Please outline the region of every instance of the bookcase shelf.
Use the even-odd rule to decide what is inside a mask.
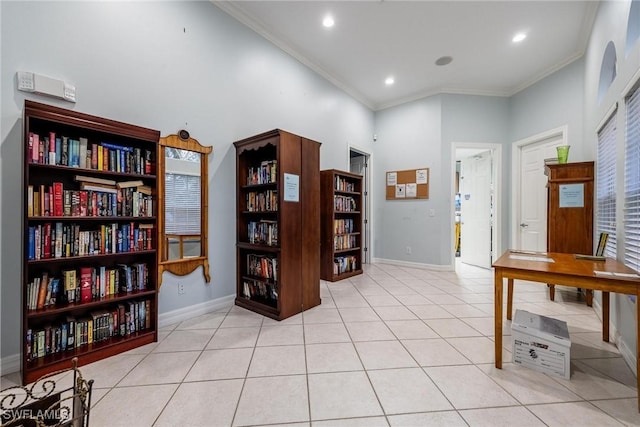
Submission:
[[[236,148],[237,184],[237,288],[236,305],[275,319],[281,320],[320,304],[319,280],[320,234],[318,226],[320,217],[320,196],[319,143],[281,130],[272,131],[234,142]],[[287,179],[291,180],[290,185],[284,185]]]
[[[89,308],[92,306],[99,307],[107,303],[114,303],[128,300],[132,298],[137,298],[150,296],[151,297],[155,295],[155,290],[145,290],[141,291],[135,291],[124,293],[117,295],[107,296],[94,301],[79,304],[69,303],[64,306],[51,308],[47,308],[32,310],[28,310],[27,317],[31,319],[63,314],[76,310],[83,311]]]
[[[336,281],[357,275],[362,273],[362,259],[361,240],[362,218],[361,214],[362,198],[362,176],[333,169],[321,171],[321,243],[322,247],[321,256],[321,279],[329,281]]]
[[[38,378],[48,373],[62,369],[69,364],[69,361],[75,357],[84,359],[85,364],[94,362],[150,343],[157,341],[157,332],[153,331],[147,331],[143,332],[137,332],[126,338],[120,337],[116,337],[93,344],[89,344],[81,348],[70,350],[49,355],[27,362],[27,368],[32,374]]]
[[[156,164],[159,135],[158,131],[27,100],[24,106],[23,253],[21,286],[22,300],[22,380],[25,385],[45,374],[67,367],[71,358],[77,357],[80,366],[156,341],[158,325],[157,318],[157,191]]]
[[[57,170],[60,171],[71,171],[75,174],[92,173],[99,172],[95,169],[74,167],[55,164],[39,163],[30,163],[30,167],[34,170],[41,169],[39,168],[45,169],[52,173]],[[117,177],[118,179],[123,180],[130,178],[135,178],[156,179],[156,175],[112,171],[108,170],[99,170],[100,175]]]

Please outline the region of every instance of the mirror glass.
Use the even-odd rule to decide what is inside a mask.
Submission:
[[[201,154],[193,151],[171,147],[165,147],[165,207],[164,211],[165,217],[165,235],[163,260],[171,260],[198,257],[202,255],[201,246],[202,242],[201,235]]]
[[[203,146],[196,140],[190,137],[187,131],[181,130],[179,134],[160,138],[161,155],[158,162],[159,170],[158,184],[159,196],[159,244],[160,258],[158,283],[162,284],[162,273],[166,271],[182,276],[190,273],[202,265],[205,281],[210,281],[207,253],[208,187],[208,154],[212,151],[212,147]]]

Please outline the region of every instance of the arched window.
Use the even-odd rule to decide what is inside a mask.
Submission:
[[[627,27],[626,43],[625,50],[625,54],[628,55],[634,46],[636,42],[640,36],[640,0],[632,0],[629,13]]]
[[[601,102],[611,84],[614,80],[616,76],[617,58],[614,42],[609,41],[604,52],[600,73],[598,93],[598,102]]]

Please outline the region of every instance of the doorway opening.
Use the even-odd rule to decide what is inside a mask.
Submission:
[[[452,220],[453,238],[454,265],[461,263],[489,269],[501,251],[501,200],[500,196],[501,164],[501,145],[497,144],[463,143],[456,143],[452,145],[453,153],[453,181],[452,190],[454,203]]]
[[[362,195],[363,199],[362,208],[362,227],[363,233],[361,237],[362,264],[370,264],[370,241],[370,199],[369,195],[370,169],[370,154],[350,146],[349,151],[349,156],[350,172],[362,176]]]

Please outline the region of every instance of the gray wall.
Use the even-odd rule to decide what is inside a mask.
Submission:
[[[166,272],[159,298],[160,314],[235,294],[235,213],[235,153],[232,141],[275,128],[281,128],[321,142],[321,168],[348,169],[348,142],[372,152],[373,112],[208,2],[4,2],[0,4],[1,25],[1,75],[2,79],[0,173],[2,231],[0,235],[2,358],[19,355],[20,335],[19,268],[21,261],[21,192],[22,108],[25,97],[79,111],[156,129],[166,136],[184,128],[203,144],[215,147],[209,165],[209,247],[212,281],[206,285],[199,270],[179,280],[185,284],[186,295],[178,295],[176,278]],[[77,104],[73,104],[16,91],[15,73],[19,70],[30,71],[65,80],[77,86]]]
[[[451,157],[451,146],[455,142],[502,144],[507,143],[508,115],[508,98],[496,97],[442,94],[376,112],[376,130],[378,137],[375,147],[377,178],[374,179],[375,215],[374,231],[375,247],[374,258],[400,261],[438,267],[449,267],[453,265],[452,229],[453,223],[453,197],[451,193],[454,161]],[[412,169],[422,167],[430,167],[429,200],[385,201],[385,171]],[[502,231],[503,239],[507,238],[506,220]],[[406,254],[406,246],[412,247],[412,255]],[[428,216],[430,208],[435,210],[435,217]]]
[[[581,161],[594,158],[585,153],[584,120],[584,60],[580,58],[542,80],[512,96],[509,101],[509,140],[513,142],[521,140],[551,129],[566,125],[568,141],[571,146],[570,155],[570,161]]]
[[[375,172],[372,178],[372,185],[374,220],[373,226],[374,258],[412,263],[435,265],[447,264],[447,260],[442,258],[441,244],[449,239],[442,228],[445,212],[447,208],[445,199],[448,187],[443,189],[441,179],[442,170],[441,125],[441,100],[439,96],[435,96],[408,103],[376,113],[376,131],[378,139],[374,144],[375,156]],[[418,168],[430,168],[429,199],[399,200],[386,200],[386,172]],[[435,217],[428,217],[428,209],[435,209]],[[411,254],[406,253],[406,247],[411,247]]]
[[[509,195],[507,191],[509,178],[507,171],[510,164],[508,153],[509,99],[504,97],[475,96],[461,95],[443,95],[443,111],[442,115],[443,129],[442,139],[443,147],[443,181],[450,189],[453,173],[454,159],[451,158],[451,146],[455,143],[469,143],[502,144],[502,165],[497,165],[503,169],[499,195],[502,199],[500,217],[501,215],[501,248],[507,248],[509,224],[508,217]],[[454,215],[454,205],[453,200],[449,198],[447,206],[449,210],[448,218],[450,218],[448,225],[450,231],[452,225],[451,219]],[[449,244],[446,255],[453,257],[452,239],[448,239]],[[448,191],[447,196],[452,197]]]

